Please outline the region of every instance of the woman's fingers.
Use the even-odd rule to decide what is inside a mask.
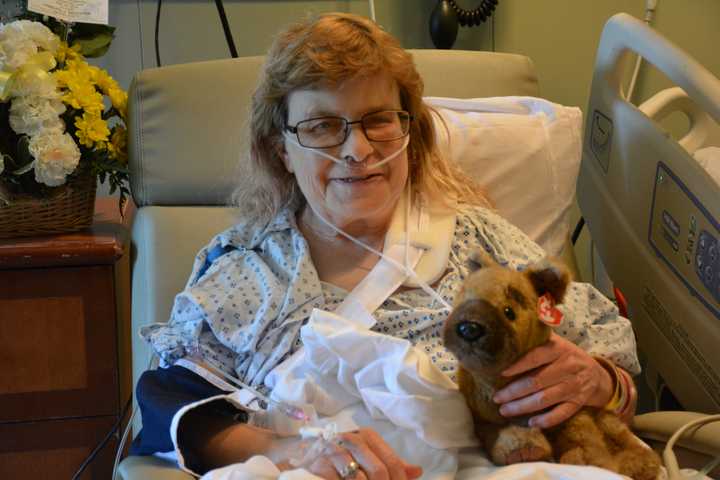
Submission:
[[[391,480],[389,469],[372,450],[368,446],[362,434],[358,433],[348,433],[342,434],[340,446],[348,451],[363,470],[369,480]]]
[[[321,477],[326,480],[342,480],[337,471],[335,467],[331,461],[328,457],[320,457],[309,466],[307,470],[313,474]]]
[[[335,454],[334,454],[329,457],[339,477],[349,480],[368,480],[368,478],[362,469],[360,464],[347,451]],[[353,461],[355,465],[359,468],[353,473]],[[347,475],[344,478],[343,475]]]
[[[547,412],[533,417],[529,420],[530,426],[541,428],[543,429],[552,427],[561,423],[569,418],[582,408],[582,404],[571,402],[565,402],[557,405],[551,410]]]
[[[313,463],[309,469],[313,473],[326,479],[381,480],[413,480],[422,476],[422,468],[418,466],[409,464],[400,458],[381,436],[371,429],[362,429],[355,432],[342,433],[339,440],[332,449]],[[357,469],[352,468],[352,465],[357,465]]]
[[[572,379],[582,367],[575,360],[573,356],[569,356],[558,360],[534,371],[515,380],[493,395],[493,401],[501,404],[527,396],[563,382],[567,382],[569,377]]]
[[[513,401],[503,404],[500,408],[500,414],[507,417],[530,414],[540,411],[564,401],[571,401],[575,391],[573,387],[574,382],[570,381],[564,381]]]
[[[342,434],[341,446],[347,449],[362,467],[369,480],[412,480],[422,475],[422,468],[418,466],[409,464],[402,460],[397,454],[384,440],[378,433],[370,429],[362,429],[358,431]]]
[[[411,480],[418,478],[422,475],[422,467],[410,464],[406,462],[396,454],[394,450],[390,447],[378,433],[373,430],[367,429],[361,431],[369,447],[387,467],[391,479],[406,479]]]

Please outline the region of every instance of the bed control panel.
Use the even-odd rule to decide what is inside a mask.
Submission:
[[[684,283],[687,287],[716,317],[720,318],[720,224],[717,218],[712,217],[706,208],[667,165],[661,162],[657,166],[649,229],[649,241],[656,253]]]

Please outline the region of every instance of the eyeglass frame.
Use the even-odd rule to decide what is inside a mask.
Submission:
[[[408,136],[410,132],[410,123],[415,119],[407,110],[390,110],[380,110],[366,113],[361,116],[359,120],[349,121],[343,117],[328,115],[310,118],[299,121],[293,126],[286,124],[284,129],[289,132],[295,135],[299,144],[305,148],[324,149],[334,148],[344,144],[350,136],[351,126],[355,124],[360,124],[364,135],[370,142],[388,142],[395,141]],[[326,119],[324,118],[339,119],[345,121],[345,133],[342,141],[331,146],[317,147],[308,146],[303,144],[298,133],[298,125],[315,120]],[[365,128],[362,122],[368,116],[383,112],[404,113],[408,115],[408,131],[401,136],[392,139],[384,140],[374,140],[369,137]]]

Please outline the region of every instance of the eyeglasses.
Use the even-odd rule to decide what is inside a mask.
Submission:
[[[387,142],[400,139],[408,135],[412,117],[407,111],[397,110],[387,110],[364,114],[358,121],[349,121],[341,117],[330,116],[313,118],[301,121],[294,126],[287,125],[286,130],[296,135],[301,146],[311,148],[330,148],[343,144],[349,136],[351,125],[360,124],[367,139],[374,142]]]

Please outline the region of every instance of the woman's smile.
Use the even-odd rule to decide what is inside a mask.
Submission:
[[[342,184],[353,186],[365,186],[373,183],[377,181],[382,179],[382,175],[378,173],[368,173],[364,174],[357,174],[334,178],[330,181],[339,182]]]

